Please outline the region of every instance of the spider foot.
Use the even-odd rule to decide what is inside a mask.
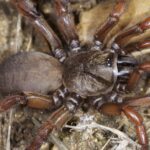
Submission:
[[[122,111],[130,121],[135,125],[136,132],[138,139],[140,145],[141,143],[141,146],[142,150],[148,150],[148,139],[145,127],[144,125],[142,116],[131,107],[125,104],[108,103],[106,103],[102,105],[98,111],[103,113],[107,115],[121,115]]]

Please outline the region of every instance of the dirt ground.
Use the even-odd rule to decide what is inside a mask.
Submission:
[[[59,149],[64,150],[137,150],[141,147],[138,145],[137,138],[134,127],[130,122],[124,115],[118,116],[106,116],[95,111],[91,109],[87,112],[80,109],[72,120],[68,122],[66,126],[62,130],[58,131],[54,131],[49,137],[47,142],[42,145],[41,150],[55,150]],[[0,0],[0,62],[19,51],[40,51],[44,52],[49,53],[49,46],[43,37],[33,28],[31,24],[20,15],[18,13],[10,3],[9,0]],[[24,150],[26,146],[30,143],[41,123],[49,116],[51,112],[47,110],[44,111],[36,110],[20,106],[17,106],[4,113],[0,114],[0,150]],[[91,40],[89,37],[95,30],[95,26],[97,26],[97,23],[92,24],[94,19],[96,18],[97,11],[111,8],[116,0],[87,0],[89,1],[81,0],[76,1],[72,0],[72,8],[75,14],[78,16],[79,20],[77,24],[78,33],[81,34],[80,39],[83,45],[88,38],[89,42]],[[136,108],[143,118],[147,131],[149,142],[150,140],[150,107],[145,107],[143,108]],[[49,13],[51,12],[51,3],[47,0],[39,0],[40,8],[43,12],[46,19],[51,22]],[[147,50],[133,55],[142,61],[145,60],[149,60],[150,49],[145,49]],[[149,86],[149,80],[145,87],[142,87],[142,89],[138,89],[142,95],[148,94],[150,93]],[[150,10],[150,7],[148,8],[146,0],[144,0],[145,5],[142,4],[145,10]],[[141,18],[150,15],[150,11],[143,13],[146,15],[139,15]],[[146,32],[146,36],[150,37],[150,32]],[[129,12],[126,16],[127,20],[129,20]],[[130,12],[134,8],[130,6]],[[134,96],[138,92],[132,93]],[[137,21],[134,19],[133,24]],[[127,25],[127,21],[123,23]],[[102,19],[103,21],[102,12],[101,14]],[[102,7],[105,5],[107,8]],[[133,1],[133,5],[135,0],[131,0]],[[137,4],[135,7],[139,7]],[[90,15],[91,13],[96,15]],[[104,14],[103,16],[108,16]],[[132,39],[136,41],[136,39]]]

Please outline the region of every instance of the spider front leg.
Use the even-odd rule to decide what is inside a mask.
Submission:
[[[96,46],[98,46],[102,45],[103,42],[106,36],[113,27],[118,23],[120,18],[124,12],[126,7],[126,1],[124,0],[118,0],[118,1],[114,8],[113,9],[113,10],[106,21],[104,22],[97,31],[95,35],[95,40]]]
[[[112,43],[112,48],[116,50],[119,50],[120,52],[121,48],[124,48],[124,46],[123,46],[126,39],[129,38],[136,36],[140,34],[143,34],[146,30],[150,29],[150,17],[147,17],[144,21],[139,23],[134,26],[133,26],[119,34],[115,39],[113,45]]]
[[[129,90],[134,89],[134,88],[142,75],[145,73],[149,73],[150,71],[150,62],[145,62],[147,63],[144,63],[138,66],[137,69],[132,72],[128,81],[127,87]]]
[[[78,37],[75,25],[73,16],[69,9],[70,4],[69,1],[70,0],[53,0],[52,3],[55,11],[56,21],[58,28],[62,36],[65,41],[69,46],[71,51],[75,51],[75,52],[79,50],[80,48],[80,46],[79,37]]]
[[[142,147],[142,150],[148,150],[148,140],[145,127],[144,125],[142,116],[131,107],[125,104],[120,104],[109,102],[110,103],[106,103],[102,105],[100,105],[102,106],[98,108],[98,111],[104,113],[102,114],[111,115],[121,115],[121,112],[123,112],[131,122],[135,125],[136,133],[138,137],[138,140]]]
[[[150,48],[150,39],[145,39],[144,41],[135,43],[132,43],[124,47],[124,53],[128,54],[129,53],[136,51],[138,51],[148,48]]]
[[[24,16],[39,30],[49,43],[51,46],[52,52],[56,58],[57,58],[62,62],[66,58],[66,54],[64,50],[63,49],[62,44],[60,40],[57,35],[56,35],[52,29],[48,24],[44,18],[41,14],[41,13],[37,11],[37,3],[32,1],[33,0],[11,0],[11,1],[16,7],[20,13]]]

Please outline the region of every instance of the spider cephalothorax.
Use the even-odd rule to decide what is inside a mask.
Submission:
[[[114,115],[120,115],[122,111],[135,125],[138,138],[143,150],[148,150],[148,142],[144,124],[141,116],[132,108],[135,106],[149,104],[149,96],[132,99],[124,101],[123,97],[119,103],[116,95],[115,99],[112,95],[113,92],[117,93],[121,86],[123,91],[132,90],[137,83],[143,73],[147,73],[150,72],[150,63],[145,61],[142,65],[133,58],[126,54],[136,49],[141,50],[139,49],[150,47],[150,43],[149,39],[146,39],[141,42],[125,45],[122,44],[125,39],[142,33],[150,28],[150,17],[147,18],[134,26],[123,31],[115,37],[110,47],[108,48],[104,41],[106,36],[119,21],[125,10],[127,4],[126,0],[118,0],[112,12],[105,22],[96,31],[92,44],[81,46],[79,38],[75,28],[75,26],[72,14],[68,8],[69,0],[53,0],[52,4],[55,14],[55,23],[62,36],[64,42],[62,43],[58,37],[40,13],[36,10],[36,3],[29,0],[12,0],[13,3],[22,14],[30,20],[35,27],[39,30],[49,43],[54,57],[38,52],[23,52],[15,55],[4,61],[0,66],[0,89],[3,94],[16,93],[18,95],[9,96],[0,102],[0,111],[2,112],[10,108],[17,103],[23,104],[33,108],[47,109],[56,108],[57,110],[53,113],[49,117],[39,130],[37,135],[30,146],[26,149],[35,150],[39,149],[43,141],[47,139],[48,135],[53,129],[55,127],[59,128],[63,126],[65,122],[72,118],[73,115],[81,105],[88,101],[96,110],[105,114]],[[53,93],[50,97],[40,94],[47,94],[48,92]]]
[[[74,92],[84,97],[91,96],[98,96],[96,95],[107,93],[111,91],[116,80],[117,72],[117,62],[116,64],[117,57],[114,53],[108,52],[110,53],[103,53],[99,51],[89,51],[85,52],[81,52],[76,54],[74,54],[68,58],[67,59],[64,64],[64,74],[63,78],[64,84],[70,92]]]

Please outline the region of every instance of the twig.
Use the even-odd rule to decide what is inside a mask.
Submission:
[[[19,13],[17,20],[16,34],[15,41],[16,39],[15,43],[15,47],[16,45],[15,49],[17,52],[19,48],[20,50],[20,44],[21,46],[20,42],[21,44],[20,40],[21,42],[20,30],[21,32],[21,25],[22,17]]]
[[[49,138],[49,142],[50,141],[54,144],[60,149],[58,150],[69,150],[66,146],[62,141],[59,141],[61,140],[52,134],[50,134],[48,140]]]
[[[10,142],[11,128],[13,115],[14,109],[11,109],[9,115],[9,121],[8,125],[9,123],[8,127],[8,131],[6,145],[6,150],[11,150],[10,143]]]
[[[110,142],[112,140],[111,139],[107,140],[107,141],[103,147],[102,146],[101,150],[104,150]]]

